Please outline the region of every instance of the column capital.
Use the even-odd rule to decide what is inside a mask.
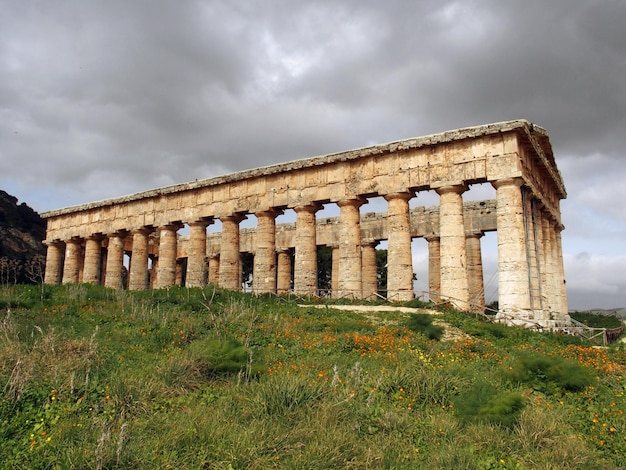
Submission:
[[[383,198],[387,201],[391,200],[392,199],[401,199],[407,201],[414,197],[414,193],[412,192],[394,192],[383,195]]]
[[[470,230],[465,232],[465,237],[468,238],[476,238],[480,239],[483,235],[484,237],[484,232],[479,230]]]
[[[155,231],[155,228],[152,226],[143,226],[145,227],[135,228],[130,230],[130,234],[132,235],[139,234],[147,235]]]
[[[467,190],[467,186],[464,184],[452,184],[448,185],[444,185],[433,189],[441,196],[441,195],[450,193],[461,194]]]
[[[312,203],[310,204],[298,205],[294,207],[293,208],[296,213],[302,212],[306,212],[314,214],[322,208],[322,205],[318,203]]]
[[[357,208],[361,207],[363,205],[367,202],[366,199],[360,197],[356,197],[356,198],[345,199],[337,201],[336,203],[340,208],[350,206]]]
[[[106,236],[102,233],[96,233],[88,236],[84,239],[87,240],[102,241],[105,237]]]
[[[229,221],[239,224],[239,223],[247,218],[247,214],[245,213],[235,213],[233,214],[224,216],[220,216],[219,218],[222,222]]]
[[[106,234],[106,236],[110,238],[113,237],[125,238],[129,236],[130,233],[129,230],[123,229],[110,233]]]
[[[183,227],[183,223],[179,221],[174,221],[176,222],[170,222],[161,226],[158,227],[158,230],[172,230],[177,231]]]
[[[378,240],[371,238],[364,238],[366,239],[362,239],[361,244],[363,246],[370,246],[374,247],[378,244]],[[333,247],[330,245],[329,245],[329,246]]]
[[[266,217],[275,218],[280,215],[282,215],[284,211],[281,209],[272,208],[265,210],[261,210],[257,212],[253,213],[258,217]]]
[[[423,238],[429,243],[437,241],[440,241],[440,237],[439,234],[432,233],[424,236]]]
[[[202,217],[202,218],[195,220],[189,221],[188,224],[191,227],[202,227],[206,228],[214,222],[214,218],[212,217]]]
[[[492,186],[497,189],[500,187],[509,185],[513,185],[519,187],[520,187],[524,184],[524,180],[520,177],[514,177],[510,178],[505,178],[493,181],[491,181]]]

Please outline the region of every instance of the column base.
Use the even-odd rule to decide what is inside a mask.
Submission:
[[[547,330],[552,331],[565,327],[570,326],[572,322],[569,315],[540,310],[525,310],[523,311],[499,311],[495,318],[497,322],[510,326],[522,326],[526,328],[541,331]]]

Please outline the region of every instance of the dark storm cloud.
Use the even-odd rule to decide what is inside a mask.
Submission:
[[[623,246],[626,215],[616,200],[626,197],[621,179],[626,163],[626,34],[623,26],[626,2],[578,0],[500,2],[496,0],[451,1],[365,0],[327,1],[109,0],[79,1],[7,0],[0,11],[0,188],[11,192],[41,211],[279,162],[466,126],[519,118],[530,119],[548,130],[570,196],[564,203],[564,245],[574,253],[590,251],[592,259],[584,266],[573,254],[567,259],[582,272],[601,258],[585,246],[589,234],[600,237],[603,246]]]

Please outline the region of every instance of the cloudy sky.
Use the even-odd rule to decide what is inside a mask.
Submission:
[[[40,212],[245,169],[473,125],[523,118],[547,128],[569,197],[562,202],[564,255],[570,307],[580,309],[626,307],[626,95],[626,3],[622,0],[515,0],[504,2],[497,0],[336,0],[330,1],[240,0],[4,0],[0,13],[0,187]],[[484,237],[486,281],[492,278],[494,235]],[[423,278],[424,249],[418,244],[414,259],[419,278]],[[418,196],[412,205],[427,204],[430,198]]]

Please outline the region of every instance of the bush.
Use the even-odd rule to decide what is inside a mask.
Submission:
[[[213,339],[204,341],[196,341],[190,345],[190,350],[198,368],[202,374],[208,376],[235,373],[245,370],[249,356],[249,350],[239,342],[233,339]]]
[[[587,312],[573,312],[569,314],[571,318],[580,322],[590,327],[595,328],[605,328],[610,329],[619,328],[622,324],[620,320],[616,316],[610,315],[600,315],[594,314]]]
[[[547,356],[537,353],[535,354],[527,354],[520,357],[511,365],[506,375],[512,381],[529,385],[535,390],[550,393],[556,393],[566,391],[576,392],[581,391],[595,382],[595,378],[591,371],[576,363],[558,356]]]
[[[319,401],[326,396],[327,390],[324,384],[313,381],[306,377],[288,375],[290,376],[278,376],[269,381],[258,384],[253,390],[252,401],[260,405],[265,413],[272,415],[282,415],[313,404]]]
[[[414,332],[422,334],[428,338],[436,341],[440,340],[444,332],[444,328],[433,324],[432,321],[432,316],[428,314],[411,314],[406,323],[407,328]]]
[[[482,381],[475,384],[457,397],[454,402],[455,409],[458,417],[465,422],[476,422],[500,425],[510,427],[516,424],[520,414],[525,405],[524,400],[520,393],[515,392],[501,393],[491,384]]]

